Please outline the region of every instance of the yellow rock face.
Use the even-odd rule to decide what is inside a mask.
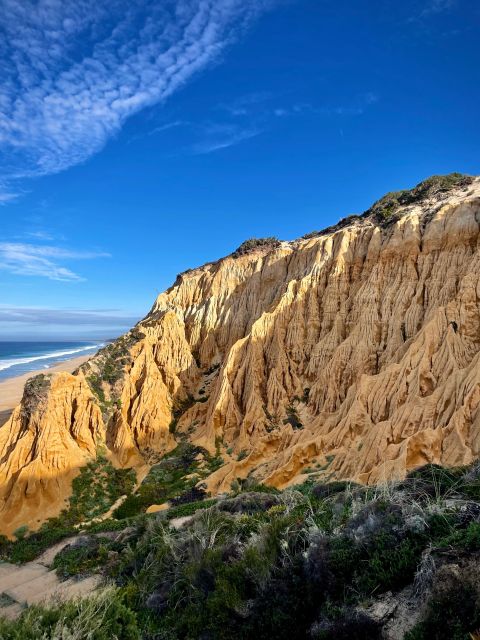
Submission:
[[[58,514],[70,492],[71,482],[82,466],[95,455],[97,442],[105,438],[101,414],[91,390],[82,375],[73,376],[64,372],[53,376],[43,376],[43,382],[26,391],[21,405],[16,408],[11,418],[0,430],[0,532],[11,534],[17,527],[27,524],[33,529],[50,517]]]
[[[173,287],[159,296],[148,316],[124,339],[126,356],[116,360],[121,375],[103,384],[104,404],[92,386],[92,376],[100,377],[105,358],[100,353],[76,375],[54,375],[44,397],[30,412],[27,398],[0,430],[0,531],[9,533],[20,524],[34,524],[59,511],[77,469],[94,454],[99,442],[105,443],[118,465],[139,467],[152,462],[174,447],[179,434],[213,452],[219,448],[226,463],[206,480],[211,492],[228,490],[233,480],[249,476],[281,488],[298,481],[307,467],[317,469],[320,478],[346,478],[370,484],[404,476],[408,469],[430,462],[446,465],[467,464],[480,455],[480,181],[477,177],[472,184],[400,209],[397,220],[378,225],[372,217],[357,219],[342,228],[312,238],[255,249],[237,257],[232,256],[180,275]]]

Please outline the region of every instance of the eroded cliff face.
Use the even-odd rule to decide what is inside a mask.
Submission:
[[[413,199],[386,200],[384,206],[312,237],[290,242],[268,242],[180,275],[172,288],[159,296],[150,313],[134,330],[93,358],[74,375],[60,374],[49,377],[41,396],[33,403],[30,389],[8,423],[0,429],[0,531],[8,533],[26,522],[32,525],[61,510],[75,472],[94,454],[99,444],[106,445],[116,465],[140,467],[153,463],[183,438],[222,455],[225,464],[206,480],[212,493],[227,490],[234,480],[249,476],[281,488],[303,479],[306,467],[316,468],[325,479],[346,478],[369,484],[402,477],[408,469],[430,462],[446,465],[468,464],[480,455],[480,178],[457,181],[446,189],[422,189]]]

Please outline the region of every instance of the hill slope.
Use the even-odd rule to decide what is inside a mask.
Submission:
[[[389,194],[361,216],[354,216],[329,229],[293,242],[263,241],[247,242],[229,257],[179,275],[175,284],[158,298],[149,314],[129,333],[105,349],[75,373],[36,377],[26,387],[22,403],[0,431],[0,533],[10,533],[25,523],[34,528],[65,506],[75,474],[104,447],[116,466],[135,467],[142,472],[185,439],[224,462],[204,480],[214,494],[249,476],[280,488],[305,479],[305,472],[314,470],[318,480],[351,479],[367,484],[405,476],[406,470],[431,462],[449,466],[467,464],[480,456],[480,303],[480,180],[455,175],[430,179],[410,191]]]

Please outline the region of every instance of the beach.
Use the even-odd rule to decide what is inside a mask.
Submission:
[[[82,364],[92,357],[92,354],[79,356],[59,363],[47,368],[44,368],[15,377],[0,382],[0,426],[4,424],[10,416],[13,410],[19,403],[22,397],[25,383],[28,379],[36,375],[64,371],[71,373],[75,370]]]

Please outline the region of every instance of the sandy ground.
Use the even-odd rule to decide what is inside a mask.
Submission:
[[[65,546],[78,540],[78,535],[64,540],[48,549],[38,558],[34,561],[20,565],[16,565],[5,562],[0,562],[0,595],[7,596],[0,603],[0,616],[9,619],[17,619],[27,606],[52,602],[56,603],[87,596],[94,592],[101,585],[101,576],[95,575],[85,577],[77,576],[61,582],[52,566],[55,557]]]
[[[93,354],[90,354],[70,359],[54,365],[45,370],[45,368],[0,382],[0,426],[6,422],[14,408],[18,405],[22,397],[25,382],[30,378],[40,373],[49,373],[63,371],[72,372],[76,369],[83,363],[92,357]]]

